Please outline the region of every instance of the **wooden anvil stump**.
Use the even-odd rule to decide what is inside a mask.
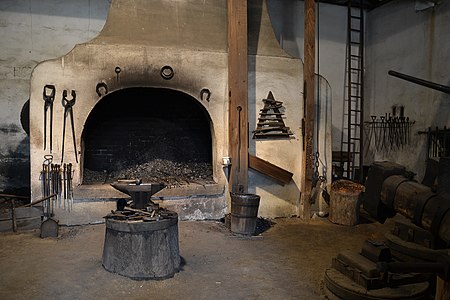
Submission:
[[[106,220],[106,230],[102,264],[106,270],[134,279],[164,279],[173,277],[175,273],[179,271],[180,261],[178,235],[178,215],[172,212],[170,216],[160,220],[148,222],[140,221],[121,220],[109,219]]]

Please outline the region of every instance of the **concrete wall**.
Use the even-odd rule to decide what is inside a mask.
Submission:
[[[416,1],[401,0],[391,2],[368,12],[366,16],[366,58],[365,73],[366,77],[365,112],[365,120],[369,121],[371,115],[379,116],[390,112],[393,105],[405,105],[405,115],[415,122],[412,129],[411,144],[399,151],[377,152],[372,147],[366,153],[365,166],[376,160],[391,160],[405,165],[418,174],[418,179],[422,178],[425,166],[426,150],[425,135],[418,135],[417,131],[437,126],[441,127],[450,125],[448,114],[450,106],[449,95],[410,83],[387,75],[388,70],[394,70],[445,85],[450,85],[450,74],[447,62],[450,57],[450,42],[448,31],[450,27],[450,2],[443,1],[434,8],[416,12]],[[346,20],[347,8],[328,4],[320,4],[318,17],[319,25],[318,37],[319,55],[319,73],[327,79],[332,89],[333,150],[340,150],[341,130],[342,126],[346,43]],[[303,1],[283,1],[269,0],[269,10],[276,35],[282,46],[287,52],[296,57],[303,57]]]
[[[105,22],[110,3],[106,0],[98,0],[94,1],[86,0],[75,1],[67,0],[54,1],[46,0],[1,0],[0,6],[0,141],[0,191],[12,191],[22,188],[28,188],[30,183],[29,158],[29,140],[21,125],[20,116],[22,107],[29,97],[30,77],[32,69],[41,61],[65,54],[77,44],[89,40],[98,34]]]
[[[449,67],[450,51],[450,1],[443,1],[433,9],[415,12],[415,1],[402,0],[389,3],[368,13],[366,64],[366,109],[367,115],[383,115],[390,112],[393,105],[405,105],[405,115],[416,122],[412,128],[411,144],[399,151],[377,152],[372,148],[368,154],[366,161],[375,160],[389,160],[403,164],[418,174],[418,179],[421,180],[424,172],[426,153],[426,135],[418,135],[418,131],[437,126],[441,127],[450,125],[449,111],[450,107],[450,95],[408,82],[388,75],[388,70],[393,70],[427,80],[446,85],[450,85],[450,71]]]

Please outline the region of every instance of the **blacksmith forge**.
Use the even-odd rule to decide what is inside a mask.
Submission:
[[[125,196],[108,185],[114,180],[121,179],[120,172],[131,167],[126,163],[142,166],[147,162],[141,158],[178,164],[205,164],[207,172],[199,177],[180,180],[177,174],[171,173],[167,177],[179,182],[153,195],[153,201],[178,213],[180,219],[217,219],[223,217],[230,205],[227,169],[239,162],[239,157],[230,157],[229,140],[229,109],[229,100],[227,16],[227,1],[184,1],[137,0],[133,1],[113,0],[105,26],[98,36],[85,44],[76,45],[67,55],[40,63],[34,70],[31,79],[30,118],[31,178],[32,199],[40,198],[39,174],[44,156],[51,154],[55,160],[73,164],[73,208],[70,213],[63,210],[56,212],[61,224],[81,224],[102,222],[105,213],[115,208],[116,200]],[[248,1],[248,131],[255,127],[263,101],[270,92],[276,100],[283,103],[285,125],[290,128],[290,136],[280,139],[250,140],[249,153],[292,174],[292,180],[280,184],[258,172],[250,171],[248,191],[261,196],[259,215],[269,217],[302,215],[303,205],[300,201],[302,162],[302,135],[301,128],[303,80],[303,62],[285,53],[278,44],[272,29],[265,1]],[[55,87],[52,149],[44,148],[43,89],[47,84]],[[64,107],[60,104],[65,90],[70,100],[71,91],[76,91],[76,101],[72,108],[74,125],[73,138],[69,124],[64,141],[62,137]],[[97,176],[93,182],[85,182],[94,168]],[[330,141],[331,135],[328,130],[323,141]],[[141,178],[137,171],[130,179]],[[107,176],[114,172],[118,174],[114,179]],[[165,165],[160,166],[158,172],[165,171]]]

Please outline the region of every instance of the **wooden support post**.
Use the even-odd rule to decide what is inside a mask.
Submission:
[[[302,174],[301,196],[302,212],[302,216],[305,220],[310,218],[310,198],[312,186],[312,160],[314,123],[315,105],[315,76],[314,72],[315,66],[315,0],[305,0],[304,5],[305,24],[304,29],[304,113],[304,130],[305,134],[304,138],[305,144],[302,160],[303,169]]]
[[[229,180],[230,191],[237,192],[247,192],[248,186],[248,93],[247,36],[247,0],[228,0],[228,75],[229,109],[229,155],[231,159],[230,179]]]

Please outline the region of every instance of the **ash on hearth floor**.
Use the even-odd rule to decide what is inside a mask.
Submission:
[[[162,159],[156,159],[149,162],[138,164],[116,171],[106,172],[108,171],[94,171],[87,169],[84,170],[83,184],[107,183],[111,183],[119,179],[135,179],[140,178],[144,182],[154,182],[163,183],[169,186],[179,186],[192,183],[203,184],[208,184],[215,183],[212,177],[213,174],[211,165],[207,163],[195,162],[178,162]]]

